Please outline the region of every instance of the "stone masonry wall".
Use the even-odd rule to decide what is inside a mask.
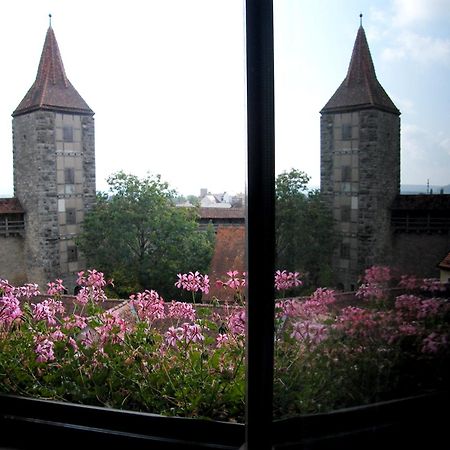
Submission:
[[[58,212],[56,182],[56,158],[54,129],[55,113],[47,111],[38,111],[13,118],[13,152],[14,174],[14,191],[25,211],[25,236],[24,257],[29,281],[35,282],[42,286],[48,281],[57,277],[59,265],[58,228]]]
[[[338,244],[333,259],[333,269],[336,283],[348,289],[357,284],[358,278],[366,268],[374,264],[383,264],[389,260],[392,249],[390,223],[390,206],[400,190],[400,118],[395,114],[384,112],[377,109],[365,109],[344,113],[324,113],[321,118],[321,192],[335,219],[335,231],[338,236]],[[342,128],[345,124],[351,126],[350,136],[344,138]],[[349,166],[348,178],[344,179],[345,166]]]
[[[96,194],[95,162],[95,141],[94,118],[91,116],[82,116],[82,136],[83,158],[84,184],[83,190],[84,198],[85,211],[91,210],[95,202]]]
[[[360,180],[358,200],[359,219],[358,224],[358,270],[361,274],[364,269],[375,264],[384,264],[389,260],[392,250],[390,223],[390,206],[400,191],[400,118],[394,114],[376,110],[367,110],[360,113],[360,150],[359,154]]]

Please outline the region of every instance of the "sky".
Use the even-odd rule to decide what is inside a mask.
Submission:
[[[51,12],[52,22],[68,78],[95,113],[97,190],[107,191],[107,177],[120,170],[142,177],[148,174],[158,174],[182,195],[199,194],[201,187],[213,192],[245,192],[246,161],[245,17],[243,0],[39,0],[15,0],[0,3],[2,70],[0,74],[0,196],[13,196],[12,137],[11,114],[34,82]],[[401,183],[409,184],[449,185],[450,179],[450,0],[319,0],[274,0],[276,153],[276,173],[295,168],[310,174],[312,187],[320,185],[320,111],[345,77],[359,24],[360,12],[379,81],[401,112]]]

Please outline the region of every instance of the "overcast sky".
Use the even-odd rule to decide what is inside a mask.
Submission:
[[[246,167],[245,50],[245,24],[243,0],[30,0],[0,2],[2,61],[0,77],[0,195],[12,196],[13,186],[11,114],[34,82],[48,24],[48,14],[53,13],[52,22],[68,78],[95,113],[97,190],[105,190],[107,176],[120,169],[143,177],[147,172],[159,175],[182,194],[197,194],[203,186],[213,192],[244,192]],[[320,159],[319,112],[345,77],[359,23],[359,12],[364,14],[363,21],[379,81],[401,112],[402,184],[450,184],[450,0],[380,0],[376,2],[351,0],[274,0],[275,27],[276,139],[277,173],[295,167],[312,175],[312,185],[319,185]]]

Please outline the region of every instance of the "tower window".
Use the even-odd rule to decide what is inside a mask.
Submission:
[[[350,244],[346,243],[342,243],[340,249],[340,257],[343,259],[350,259]]]
[[[66,210],[66,224],[69,225],[76,224],[76,210],[73,208],[69,208],[67,209]]]
[[[64,171],[64,178],[65,184],[73,184],[75,183],[74,176],[74,168],[65,168]]]
[[[343,166],[342,165],[341,172],[342,170],[341,177],[341,181],[346,182],[350,182],[352,177],[352,170],[351,166],[347,165]]]
[[[350,207],[346,206],[342,207],[341,208],[341,221],[344,222],[350,222],[351,220],[351,216]]]
[[[349,124],[343,124],[341,130],[342,136],[342,140],[348,140],[352,139],[352,126]]]
[[[77,257],[77,249],[75,246],[71,246],[67,248],[67,252],[68,256],[67,255],[68,261],[69,262],[76,262],[78,258]]]
[[[74,127],[65,125],[64,127],[63,125],[63,141],[66,142],[73,142],[73,128]]]

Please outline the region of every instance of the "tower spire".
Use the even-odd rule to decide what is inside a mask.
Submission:
[[[369,47],[367,41],[364,29],[361,24],[358,30],[348,70],[346,77],[337,90],[322,110],[322,112],[331,112],[339,110],[359,109],[373,107],[398,114],[400,113],[379,82],[377,78]],[[360,21],[362,24],[362,14],[360,14]]]
[[[13,116],[27,113],[35,110],[42,109],[83,114],[93,114],[93,112],[79,94],[67,78],[57,41],[51,23],[51,14],[49,14],[50,25],[47,32],[35,81],[19,105],[14,112]]]
[[[48,16],[49,16],[49,28],[51,28],[52,24],[52,15],[50,12]]]
[[[362,19],[363,15],[361,12],[359,16],[360,18],[360,27],[362,27]]]

